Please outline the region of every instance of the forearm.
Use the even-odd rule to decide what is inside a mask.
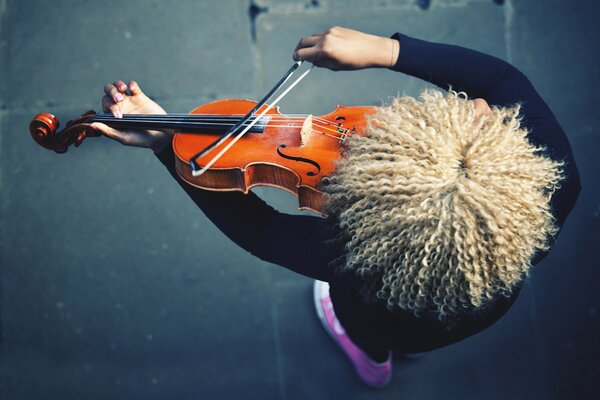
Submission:
[[[368,35],[368,39],[369,44],[365,46],[367,50],[364,54],[368,67],[375,68],[391,68],[396,64],[399,57],[400,47],[400,43],[397,39],[383,37],[372,35]]]
[[[496,57],[478,51],[455,45],[431,42],[411,37],[401,33],[396,33],[391,37],[399,42],[399,55],[392,69],[425,80],[447,90],[451,85],[453,90],[466,92],[471,98],[484,98],[491,104],[496,104],[504,106],[519,100],[519,93],[513,90],[503,93],[499,93],[495,90],[500,83],[508,79],[513,80],[527,80],[514,66]],[[510,85],[516,87],[520,85]]]

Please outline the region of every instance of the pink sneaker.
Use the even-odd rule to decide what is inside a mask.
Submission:
[[[351,340],[335,315],[329,292],[329,283],[315,280],[314,287],[314,300],[317,313],[326,331],[342,349],[351,360],[359,376],[363,382],[372,387],[380,388],[388,384],[391,378],[392,372],[392,352],[390,351],[388,358],[385,362],[379,363],[373,360],[355,344]]]

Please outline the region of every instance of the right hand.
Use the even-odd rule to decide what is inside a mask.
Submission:
[[[339,27],[333,27],[324,32],[302,38],[298,44],[293,54],[294,61],[308,61],[319,67],[324,67],[335,71],[340,70],[353,70],[376,67],[389,68],[396,64],[399,54],[399,42],[394,39],[377,36],[350,29]]]
[[[102,107],[104,112],[110,112],[117,118],[122,118],[124,114],[166,114],[166,111],[159,105],[144,94],[136,82],[132,81],[127,85],[121,80],[105,85],[104,89],[105,95],[102,99]],[[156,154],[163,149],[171,142],[171,136],[168,131],[160,130],[118,130],[98,122],[93,122],[92,127],[100,132],[104,135],[125,145],[152,149]]]

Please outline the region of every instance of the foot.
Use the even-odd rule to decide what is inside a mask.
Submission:
[[[377,362],[373,360],[351,340],[340,323],[335,314],[329,293],[329,284],[321,281],[315,280],[314,287],[314,300],[317,313],[326,331],[341,348],[352,362],[359,376],[363,382],[372,387],[380,388],[388,384],[391,378],[392,372],[391,351],[389,352],[388,359],[382,363]]]

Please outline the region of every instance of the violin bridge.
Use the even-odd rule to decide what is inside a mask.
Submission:
[[[301,146],[304,146],[309,144],[311,139],[314,135],[313,130],[313,115],[309,114],[303,123],[300,134],[301,136]]]

